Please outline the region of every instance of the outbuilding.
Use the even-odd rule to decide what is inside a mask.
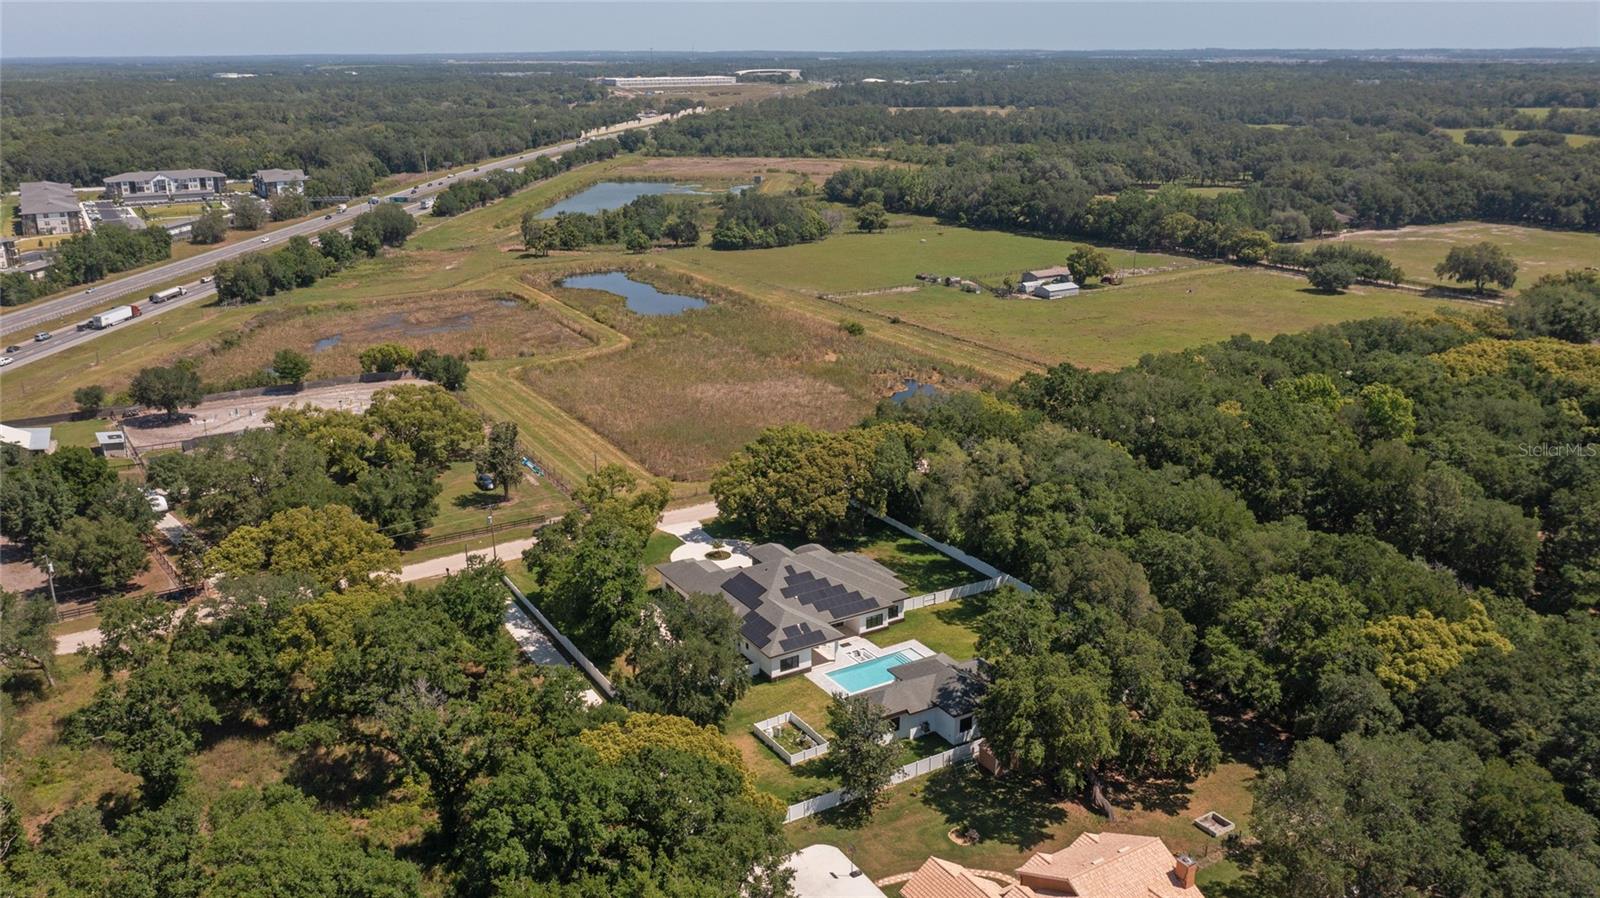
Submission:
[[[1080,289],[1076,283],[1069,281],[1045,283],[1039,284],[1032,289],[1031,294],[1036,297],[1043,299],[1055,299],[1078,294]]]

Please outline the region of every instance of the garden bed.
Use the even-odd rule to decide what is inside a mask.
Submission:
[[[774,717],[755,723],[752,727],[758,738],[782,758],[786,764],[792,767],[822,756],[828,752],[829,744],[823,736],[792,711],[786,711]]]

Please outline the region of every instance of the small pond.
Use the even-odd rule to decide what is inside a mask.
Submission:
[[[342,340],[342,334],[335,334],[330,336],[321,338],[316,341],[313,348],[313,353],[320,353],[331,349],[339,344]]]
[[[649,284],[634,280],[624,272],[606,272],[571,276],[560,281],[559,285],[565,287],[605,291],[623,297],[629,310],[642,315],[675,315],[687,310],[702,308],[708,305],[705,300],[691,296],[663,292]]]
[[[933,396],[941,392],[934,385],[920,382],[914,379],[908,379],[901,390],[894,392],[890,398],[896,402],[904,402],[915,396]]]
[[[622,207],[642,196],[666,194],[689,194],[708,195],[715,192],[701,189],[700,185],[669,181],[657,182],[625,182],[607,181],[598,183],[545,209],[538,217],[542,219],[552,218],[562,213],[593,213]],[[740,185],[730,189],[735,192],[740,192],[752,185]]]

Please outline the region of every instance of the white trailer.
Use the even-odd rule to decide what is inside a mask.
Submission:
[[[149,297],[149,301],[153,303],[158,304],[186,295],[187,291],[185,287],[179,286],[152,293]]]
[[[137,313],[134,306],[122,305],[91,317],[88,321],[89,328],[97,329],[104,329],[135,317]]]

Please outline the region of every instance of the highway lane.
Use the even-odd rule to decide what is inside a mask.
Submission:
[[[156,286],[176,281],[187,275],[207,274],[221,261],[252,252],[277,248],[295,236],[309,236],[333,227],[347,229],[355,217],[370,208],[368,201],[352,202],[345,213],[328,212],[248,240],[218,248],[139,273],[100,283],[55,299],[30,304],[0,315],[0,332],[11,342],[30,336],[41,325],[72,314],[87,316],[117,305],[143,301]],[[578,141],[570,141],[479,164],[474,170],[456,173],[419,185],[405,196],[418,201],[438,195],[458,178],[477,176],[498,169],[517,169],[530,160],[564,153],[577,146]],[[607,136],[626,130],[654,125],[671,117],[664,115],[614,125],[585,136],[584,140]],[[421,214],[419,203],[406,206],[414,214]],[[17,356],[11,367],[24,363],[22,355]]]

